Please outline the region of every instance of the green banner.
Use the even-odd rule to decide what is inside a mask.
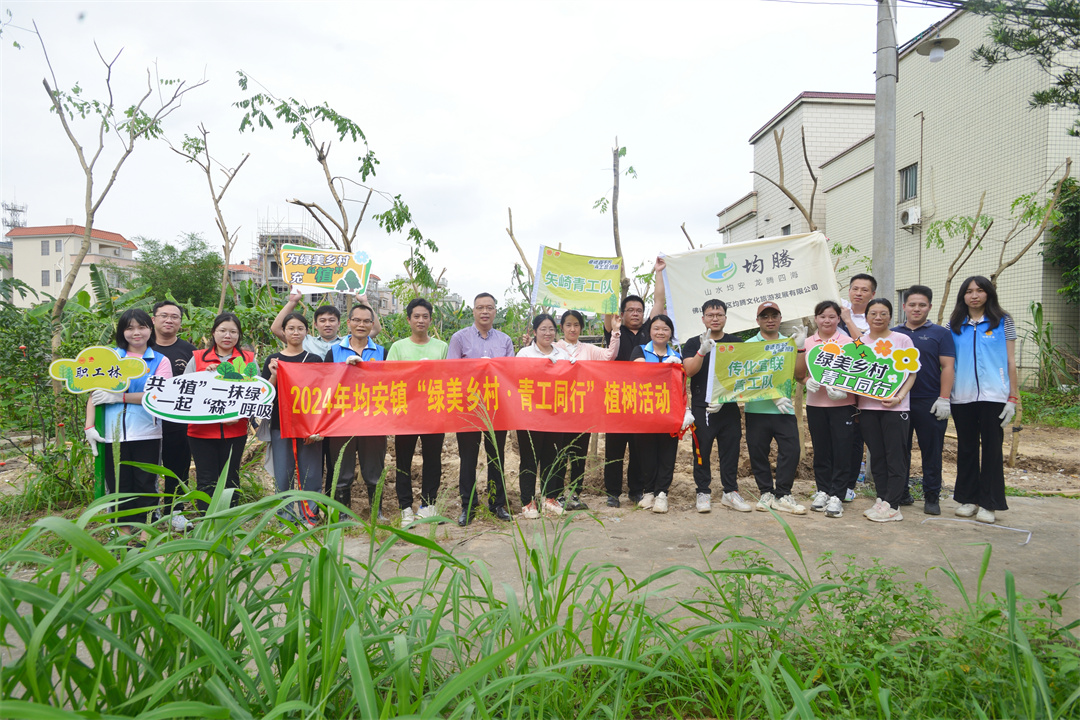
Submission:
[[[541,245],[533,287],[532,302],[535,306],[541,304],[561,309],[570,309],[607,314],[618,312],[622,259],[617,257],[594,257],[577,255]]]
[[[717,344],[710,354],[710,368],[707,396],[712,403],[742,402],[758,400],[772,400],[782,397],[791,398],[794,390],[794,370],[796,355],[795,342],[787,338],[774,341]]]
[[[873,346],[857,341],[841,346],[831,342],[816,346],[807,353],[808,368],[812,378],[824,385],[840,388],[847,392],[880,400],[892,397],[903,384],[909,374],[918,372],[920,365],[918,348],[894,349],[888,340],[878,340]]]

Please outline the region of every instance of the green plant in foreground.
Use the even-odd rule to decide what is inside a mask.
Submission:
[[[707,567],[672,566],[639,581],[610,563],[586,563],[567,547],[580,514],[510,532],[519,571],[513,581],[495,582],[485,565],[459,556],[435,542],[437,519],[419,521],[408,530],[351,520],[346,508],[314,493],[285,493],[230,509],[231,491],[219,486],[210,503],[204,518],[190,534],[175,539],[153,525],[145,550],[130,549],[105,536],[112,497],[98,501],[75,520],[42,518],[0,560],[6,568],[35,566],[37,571],[0,577],[0,634],[9,643],[0,676],[0,716],[7,718],[101,717],[363,718],[706,717],[1075,717],[1080,667],[1074,624],[1060,622],[1060,596],[1048,596],[1039,607],[1017,596],[1008,574],[1004,598],[984,593],[989,547],[972,596],[949,566],[942,570],[965,599],[960,610],[946,609],[928,588],[903,581],[902,570],[827,555],[811,568],[792,529],[779,516],[796,558],[747,537],[728,538],[702,551]],[[322,503],[330,522],[314,530],[283,525],[275,514],[297,498]],[[44,535],[62,539],[70,549],[55,559],[31,549]],[[350,552],[345,537],[359,527],[371,541],[359,558]],[[726,550],[736,540],[752,549]]]

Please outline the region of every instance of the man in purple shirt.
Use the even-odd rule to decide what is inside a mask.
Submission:
[[[486,491],[489,509],[497,519],[507,521],[511,519],[506,507],[506,495],[502,472],[502,459],[504,455],[506,431],[483,432],[457,432],[460,463],[459,485],[462,501],[462,512],[458,519],[458,524],[463,527],[469,524],[474,516],[477,498],[475,489],[476,481],[476,472],[481,435],[485,446],[488,483]],[[496,300],[490,293],[480,293],[474,300],[474,324],[455,333],[449,341],[447,359],[476,359],[515,356],[515,351],[510,337],[493,327],[496,314]]]

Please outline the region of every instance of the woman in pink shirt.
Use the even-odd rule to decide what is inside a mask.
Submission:
[[[806,359],[808,355],[799,351],[796,363],[796,378],[806,383],[806,416],[813,447],[813,464],[816,488],[811,505],[813,511],[824,512],[827,517],[842,517],[842,503],[850,477],[850,456],[853,448],[854,422],[856,412],[855,397],[840,389],[822,385],[809,375]],[[829,299],[817,304],[814,314],[817,332],[806,339],[806,352],[817,346],[832,343],[842,346],[853,340],[838,328],[841,311],[839,304]]]
[[[858,402],[862,434],[871,458],[871,465],[878,497],[875,505],[863,514],[870,520],[876,522],[899,521],[903,519],[899,509],[899,504],[906,489],[910,454],[905,442],[909,435],[909,392],[916,379],[916,373],[910,373],[904,383],[894,396],[881,401],[860,395]],[[867,304],[866,315],[870,330],[862,336],[862,341],[880,355],[915,347],[910,337],[890,330],[893,309],[890,300],[876,297]]]
[[[611,340],[607,349],[578,341],[585,324],[583,315],[578,310],[568,310],[561,317],[560,324],[563,335],[563,339],[557,341],[555,345],[568,355],[573,363],[579,360],[613,360],[617,357],[620,346],[621,324],[621,316],[611,315]],[[563,474],[568,464],[571,475],[563,502],[566,510],[586,510],[588,506],[579,499],[579,494],[583,485],[586,463],[586,458],[591,438],[590,433],[566,433],[559,446],[566,448],[563,464]]]

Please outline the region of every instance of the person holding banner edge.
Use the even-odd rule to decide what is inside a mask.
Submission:
[[[340,311],[334,305],[324,304],[315,309],[312,320],[317,334],[307,333],[303,349],[323,357],[330,351],[332,345],[340,341]],[[288,297],[287,301],[272,323],[270,329],[272,334],[282,342],[286,342],[284,324],[286,317],[295,311],[303,296],[299,290],[293,289]],[[370,337],[377,337],[382,328],[377,315],[370,333]],[[365,294],[355,296],[355,304],[370,305]]]
[[[869,330],[865,314],[867,303],[876,296],[877,281],[871,274],[859,273],[851,277],[848,290],[848,300],[842,302],[841,318],[838,328],[852,339],[856,339]],[[850,455],[851,469],[848,481],[848,486],[842,499],[845,503],[855,500],[857,484],[867,478],[873,479],[872,462],[870,457],[866,456],[866,474],[860,473],[863,461],[865,449],[859,419],[857,416],[854,428],[852,451]]]
[[[333,463],[330,470],[334,478],[334,499],[351,509],[352,488],[356,475],[356,466],[358,462],[371,506],[371,515],[381,522],[387,521],[375,501],[376,489],[384,471],[387,440],[385,435],[372,436],[334,437],[329,439],[331,459]],[[362,362],[385,361],[386,350],[370,338],[375,324],[375,313],[369,305],[357,304],[350,309],[348,320],[350,334],[334,345],[326,355],[324,361],[355,365]]]
[[[157,476],[147,470],[117,463],[130,461],[155,465],[160,463],[162,429],[161,422],[146,411],[141,404],[146,380],[150,375],[172,378],[172,366],[167,357],[152,349],[155,339],[152,319],[143,309],[129,309],[119,317],[115,334],[115,353],[119,358],[132,357],[143,359],[147,369],[143,376],[131,380],[126,391],[121,393],[99,390],[92,391],[86,407],[85,436],[94,456],[98,455],[99,445],[104,453],[104,476],[106,493],[138,493],[117,503],[116,511],[144,509],[148,511],[157,504]],[[96,406],[105,406],[104,436],[95,430],[95,410]],[[121,519],[120,523],[147,521],[147,514],[133,514]],[[120,532],[133,539],[134,529],[124,524]],[[114,458],[114,441],[118,446],[119,458]]]
[[[864,396],[858,399],[863,438],[869,453],[877,496],[876,504],[863,513],[867,519],[879,523],[904,520],[899,508],[907,489],[909,461],[906,443],[909,430],[910,391],[916,380],[916,373],[910,373],[894,396],[880,400]],[[860,340],[880,354],[886,346],[892,352],[914,348],[913,342],[907,335],[889,330],[893,311],[891,302],[883,298],[874,298],[867,304],[866,315],[870,329]]]
[[[407,528],[418,518],[430,518],[436,515],[436,501],[441,484],[442,462],[442,450],[445,438],[445,433],[419,434],[399,434],[395,435],[395,462],[396,478],[395,489],[401,512],[401,528]],[[406,305],[405,313],[411,332],[410,336],[394,342],[387,355],[387,361],[406,361],[441,360],[446,358],[448,349],[446,342],[430,336],[429,331],[433,310],[432,304],[424,298],[415,298]],[[421,445],[422,464],[420,509],[414,514],[412,508],[413,496],[411,472],[412,462],[418,441]]]
[[[482,437],[486,455],[488,505],[495,518],[502,521],[510,521],[502,472],[502,461],[504,457],[506,431],[457,432],[457,440],[460,460],[459,483],[462,505],[462,511],[457,523],[464,528],[474,519],[477,498],[476,489],[476,469]],[[484,292],[475,296],[473,310],[474,324],[453,334],[449,343],[447,359],[476,359],[500,357],[513,357],[515,353],[512,341],[508,335],[494,328],[496,313],[496,300],[492,294]]]
[[[704,301],[701,308],[702,321],[706,329],[701,336],[691,338],[682,345],[683,365],[690,382],[691,410],[694,418],[693,439],[697,449],[693,474],[696,487],[696,510],[700,513],[711,512],[711,462],[712,448],[715,441],[722,488],[721,506],[740,512],[750,512],[753,508],[738,493],[738,466],[742,428],[741,414],[737,402],[715,404],[708,402],[707,391],[711,354],[716,345],[742,342],[740,337],[723,332],[727,317],[727,306],[723,301],[714,298]]]
[[[751,466],[760,495],[755,509],[766,512],[770,509],[797,515],[806,515],[806,508],[799,504],[791,494],[800,454],[797,426],[792,400],[786,396],[772,400],[758,400],[745,403],[746,440]],[[786,339],[779,331],[782,319],[778,304],[764,301],[757,310],[758,333],[746,342],[768,342]],[[798,353],[805,353],[805,329],[793,335]],[[775,481],[769,459],[769,452],[774,439],[777,446]]]
[[[222,472],[226,472],[226,488],[239,489],[239,469],[248,434],[248,419],[242,417],[221,423],[188,425],[188,438],[195,464],[197,488],[208,496],[212,495]],[[184,374],[214,370],[223,362],[229,362],[241,357],[244,363],[255,362],[254,353],[241,348],[243,338],[240,320],[233,312],[223,312],[216,317],[211,328],[211,347],[195,353],[185,368]],[[201,512],[205,512],[208,506],[207,501],[199,499],[195,502]],[[234,491],[230,505],[238,504],[238,497]]]
[[[795,378],[806,385],[806,417],[813,448],[813,465],[816,488],[811,504],[811,510],[824,513],[827,517],[838,518],[843,516],[842,500],[848,485],[851,469],[850,457],[854,443],[853,437],[857,410],[854,397],[840,389],[822,385],[809,376],[805,353],[797,353]],[[814,315],[817,331],[806,340],[806,351],[829,342],[842,346],[854,341],[847,335],[838,329],[842,309],[835,301],[827,300],[817,304]]]

